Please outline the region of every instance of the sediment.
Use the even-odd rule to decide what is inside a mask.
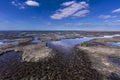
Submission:
[[[21,62],[21,63],[14,66],[14,68],[9,71],[6,72],[6,71],[0,75],[1,76],[1,80],[11,80],[9,79],[16,80],[30,80],[28,79],[35,80],[103,80],[103,75],[98,72],[98,71],[93,68],[92,67],[91,62],[89,58],[86,53],[85,53],[77,48],[75,48],[71,57],[71,59],[66,57],[70,57],[66,55],[64,55],[56,51],[52,51],[48,54],[54,54],[54,56],[50,57],[45,57],[45,58],[41,60],[36,62],[37,61],[27,61]]]
[[[110,60],[111,57],[118,58],[120,58],[120,47],[110,45],[106,44],[106,42],[113,41],[119,41],[119,40],[118,36],[117,38],[111,38],[107,39],[105,38],[99,39],[95,39],[87,42],[86,45],[82,46],[83,45],[79,45],[75,46],[79,49],[77,50],[80,50],[87,54],[89,59],[90,59],[92,67],[107,78],[107,79],[104,80],[119,80],[120,78],[120,70],[119,65],[115,63]]]

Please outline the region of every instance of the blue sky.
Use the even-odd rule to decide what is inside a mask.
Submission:
[[[0,0],[0,30],[120,30],[120,0]]]

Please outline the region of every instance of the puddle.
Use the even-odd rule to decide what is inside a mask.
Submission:
[[[58,39],[61,39],[66,37],[62,35],[56,35],[55,33],[55,37]]]
[[[26,34],[25,36],[29,37],[30,36],[33,34]]]
[[[0,40],[0,45],[3,45],[5,43],[1,41]]]
[[[92,37],[95,38],[111,38],[115,37],[120,36],[119,34],[114,34],[116,35],[103,35],[96,37]]]
[[[13,44],[13,45],[18,44],[18,41],[9,42],[2,40],[4,41],[0,41],[0,45],[2,45]]]
[[[39,43],[40,41],[38,37],[34,37],[34,41],[33,39],[32,43]]]
[[[120,42],[108,42],[106,43],[111,45],[120,47]]]
[[[13,41],[15,42],[6,42],[3,44],[14,44],[12,45],[18,44],[18,41]]]
[[[19,64],[21,62],[22,58],[22,53],[21,52],[9,51],[11,52],[7,52],[0,56],[0,70],[1,70],[13,67],[15,64]]]
[[[112,72],[110,75],[110,79],[113,80],[120,80],[120,76],[115,73]]]
[[[116,57],[110,57],[112,56],[109,57],[110,61],[120,66],[120,58]]]

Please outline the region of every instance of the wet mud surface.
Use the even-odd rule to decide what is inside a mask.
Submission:
[[[62,56],[60,53],[56,52],[56,56],[55,54],[54,58],[48,59],[42,60],[44,61],[36,62],[22,62],[19,64],[14,64],[14,68],[12,68],[9,70],[5,72],[0,73],[1,77],[1,80],[27,80],[31,79],[35,80],[33,79],[44,80],[102,80],[103,76],[94,69],[92,68],[91,63],[87,55],[78,50],[76,50],[76,54],[75,52],[71,57],[71,59],[69,58],[70,59],[66,58],[70,56],[66,55],[68,56],[62,54]]]
[[[106,42],[110,41],[119,41],[120,39],[120,38],[116,36],[116,34],[119,34],[120,32],[78,32],[80,31],[76,32],[75,31],[71,32],[36,32],[32,31],[30,32],[9,32],[7,33],[5,32],[0,33],[1,37],[0,38],[2,42],[4,40],[2,39],[7,39],[7,42],[11,42],[18,41],[18,44],[14,44],[0,45],[0,80],[120,80],[119,74],[118,73],[120,72],[115,72],[115,71],[119,70],[119,65],[120,59],[114,56],[118,56],[119,47],[114,47],[106,44]],[[91,44],[87,47],[93,47],[89,49],[92,50],[95,55],[88,53],[80,48],[77,47],[78,45],[81,46],[80,44],[85,41],[85,42],[90,40],[94,38],[96,38],[95,40],[90,41]],[[115,66],[109,67],[112,66],[108,64],[106,59],[109,59],[110,63],[114,63],[115,65]],[[99,65],[95,69],[93,62],[98,63],[95,65]],[[98,68],[105,71],[106,74],[102,73]],[[97,54],[97,50],[101,52],[102,51],[106,51],[106,52],[104,52]],[[113,71],[108,74],[107,71],[112,70],[113,68]],[[115,38],[111,37],[110,35],[115,35],[114,37],[117,37]],[[114,53],[114,51],[117,51],[117,55],[112,53]],[[95,37],[99,37],[100,39],[99,39]],[[1,42],[0,44],[5,44]],[[107,50],[102,50],[104,48]],[[108,51],[111,51],[107,53],[105,53]],[[105,38],[107,39],[103,39],[101,38]],[[118,66],[116,67],[116,63]],[[13,37],[11,37],[9,36],[13,36]],[[16,37],[14,37],[14,36],[18,36]],[[96,50],[96,52],[93,51]],[[103,66],[100,65],[104,64],[103,65]],[[101,47],[100,49],[98,48]],[[106,70],[103,69],[105,68]]]

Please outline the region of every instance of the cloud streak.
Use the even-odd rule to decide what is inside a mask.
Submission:
[[[120,8],[113,10],[112,13],[120,13]]]
[[[106,15],[100,15],[99,18],[104,19],[116,18],[118,16]]]
[[[88,10],[89,4],[83,1],[84,2],[78,2],[78,3],[74,1],[70,1],[72,2],[66,2],[61,5],[66,7],[65,8],[59,9],[52,15],[50,17],[53,19],[59,19],[57,20],[61,19],[66,18],[70,16],[74,16],[79,17],[84,16],[89,12],[91,11]]]
[[[91,11],[88,10],[82,10],[78,12],[72,15],[78,17],[80,16],[81,17],[87,16],[85,15]]]
[[[66,2],[62,3],[62,6],[69,6],[75,3],[75,1],[68,1],[70,2]]]
[[[22,3],[17,0],[14,0],[10,3],[13,5],[19,8],[20,9],[25,9],[25,4]]]

